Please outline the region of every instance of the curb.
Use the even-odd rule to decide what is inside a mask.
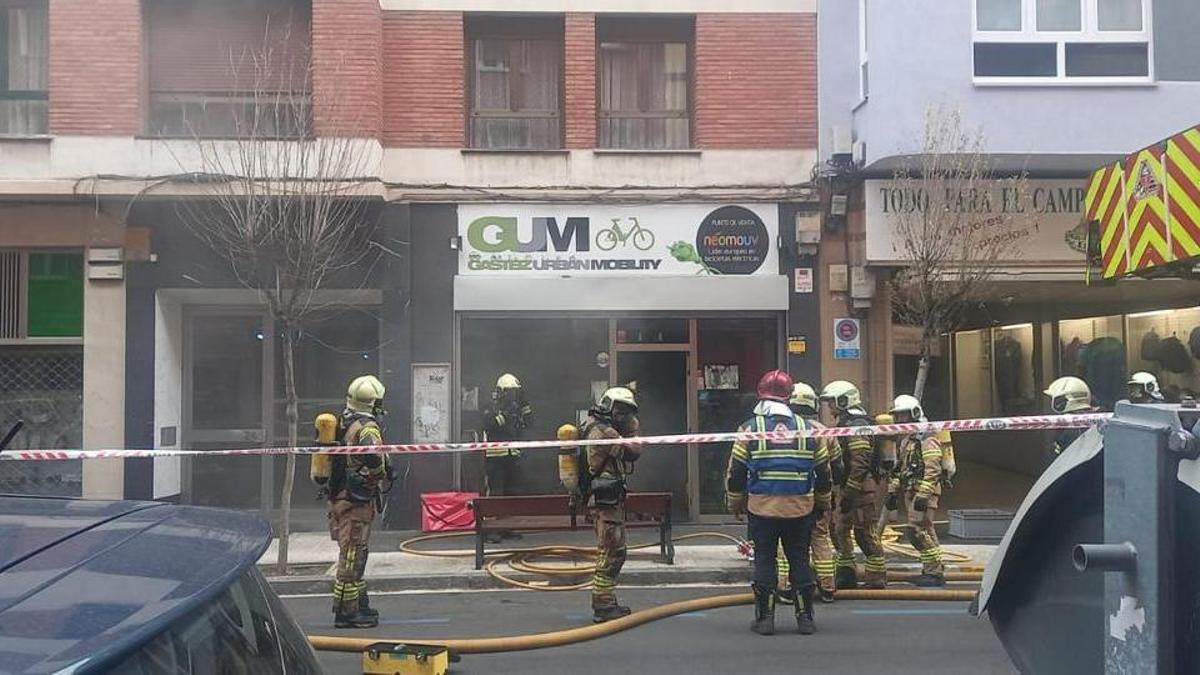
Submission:
[[[470,574],[411,576],[368,577],[369,590],[373,592],[469,590],[509,589],[513,587],[482,572]],[[664,586],[701,583],[726,584],[750,583],[751,570],[748,564],[743,568],[700,568],[684,570],[639,570],[622,572],[620,580],[622,585]],[[275,593],[283,595],[314,594],[329,593],[332,577],[321,575],[266,577]],[[545,578],[531,575],[511,574],[512,578],[524,581],[537,581]]]

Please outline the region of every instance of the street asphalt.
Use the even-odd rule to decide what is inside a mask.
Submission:
[[[451,673],[595,674],[624,673],[771,673],[816,672],[827,674],[887,673],[891,675],[1009,674],[1016,673],[987,621],[970,616],[965,603],[847,601],[818,607],[818,635],[808,637],[797,636],[790,608],[780,607],[777,636],[763,638],[748,631],[753,609],[747,606],[706,611],[669,618],[598,640],[553,649],[498,654],[464,655]],[[547,592],[504,590],[480,592],[401,593],[372,596],[372,603],[382,614],[379,628],[367,631],[334,631],[327,597],[285,597],[285,602],[307,633],[388,638],[491,637],[545,632],[585,625],[591,620],[587,594],[580,592]],[[677,588],[624,588],[621,600],[636,609],[680,600],[746,591],[742,586]],[[320,653],[329,674],[361,673],[361,657],[353,654]]]

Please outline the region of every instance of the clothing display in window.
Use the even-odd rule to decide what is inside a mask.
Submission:
[[[1161,350],[1161,338],[1155,330],[1151,329],[1142,339],[1140,350],[1141,360],[1146,361],[1159,361]]]
[[[1105,410],[1112,410],[1116,402],[1126,396],[1128,374],[1126,367],[1126,351],[1121,339],[1105,337],[1093,341],[1087,345],[1086,351],[1081,355],[1081,366],[1083,378],[1088,384],[1097,405]]]
[[[1176,373],[1186,373],[1192,371],[1192,360],[1188,350],[1179,338],[1174,335],[1161,340],[1159,362],[1165,370]]]
[[[1195,359],[1200,359],[1200,327],[1196,327],[1191,332],[1189,336],[1189,348],[1192,355]]]
[[[1086,346],[1079,337],[1074,337],[1070,342],[1062,346],[1061,355],[1061,370],[1064,375],[1081,375],[1080,359],[1082,354],[1085,350]]]

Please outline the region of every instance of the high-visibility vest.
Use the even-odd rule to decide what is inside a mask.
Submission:
[[[813,490],[812,474],[815,461],[815,440],[809,436],[792,440],[782,441],[759,440],[749,450],[747,461],[748,477],[747,493],[757,495],[793,496],[810,494]],[[790,420],[782,416],[771,416],[786,420],[782,426],[789,430],[801,430],[806,428],[805,422],[793,414]],[[768,416],[756,415],[755,427],[758,432],[766,432]]]

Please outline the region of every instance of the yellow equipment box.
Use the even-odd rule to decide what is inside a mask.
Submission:
[[[449,672],[450,654],[445,646],[380,642],[371,645],[363,652],[362,669],[364,675],[444,675]]]

